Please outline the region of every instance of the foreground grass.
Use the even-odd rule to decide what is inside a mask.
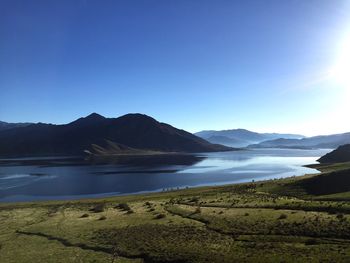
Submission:
[[[319,175],[219,187],[207,187],[163,193],[66,202],[44,202],[0,205],[0,262],[236,262],[350,262],[350,201],[350,191],[345,191],[348,181],[350,164],[321,166],[323,174]],[[332,185],[327,193],[327,187],[319,193],[315,190],[320,182]]]

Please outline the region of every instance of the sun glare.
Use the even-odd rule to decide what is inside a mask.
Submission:
[[[337,56],[335,64],[331,70],[330,73],[331,77],[335,80],[337,84],[341,85],[347,88],[350,88],[350,35],[341,45],[337,54]]]

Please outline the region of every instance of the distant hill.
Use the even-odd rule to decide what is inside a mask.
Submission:
[[[0,131],[6,130],[14,128],[23,127],[30,125],[32,123],[9,123],[0,121]]]
[[[259,143],[268,140],[279,139],[277,138],[297,139],[304,138],[304,135],[292,134],[266,133],[260,133],[254,132],[244,129],[234,129],[230,130],[220,130],[222,131],[209,130],[201,131],[194,134],[213,143],[219,143],[227,146],[236,147],[245,147],[249,145]]]
[[[321,136],[317,136],[299,139],[280,139],[265,141],[258,144],[250,145],[248,147],[257,148],[302,148],[300,149],[309,148],[336,148],[341,145],[348,144],[350,143],[350,133],[344,133],[342,134],[327,135]]]
[[[338,148],[327,154],[323,156],[319,159],[317,160],[321,163],[331,163],[346,162],[350,162],[350,144],[346,144],[346,145],[339,146]]]
[[[223,136],[212,136],[206,139],[206,140],[210,142],[215,144],[230,145],[236,145],[236,147],[242,147],[242,142],[238,140]]]
[[[106,118],[98,114],[94,113],[84,118],[81,118],[68,124],[62,125],[45,124],[41,123],[0,131],[0,156],[50,155],[80,155],[86,150],[96,151],[95,152],[114,149],[116,154],[121,151],[134,151],[138,150],[172,152],[202,152],[223,151],[232,150],[232,148],[220,145],[216,145],[183,130],[178,129],[164,123],[161,123],[146,115],[140,114],[129,114],[116,118]],[[111,143],[106,149],[106,141]]]

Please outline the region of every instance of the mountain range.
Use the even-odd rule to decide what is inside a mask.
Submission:
[[[9,123],[1,121],[0,122],[0,131],[6,130],[14,128],[23,127],[30,125],[32,123]]]
[[[305,137],[303,135],[293,134],[268,133],[259,133],[251,131],[244,129],[233,129],[229,130],[218,130],[220,131],[213,130],[209,130],[201,131],[194,134],[212,143],[217,143],[232,147],[245,147],[251,144],[256,144],[264,141],[277,139],[281,138],[292,139],[300,139]]]
[[[313,149],[320,148],[336,148],[341,145],[348,144],[350,143],[350,132],[348,133],[336,134],[330,135],[316,136],[298,139],[290,139],[280,138],[278,139],[265,141],[257,144],[251,145],[248,147],[255,148],[291,148],[310,149],[315,148]]]
[[[188,132],[157,121],[151,117],[141,114],[129,114],[116,118],[106,118],[96,113],[93,113],[86,117],[80,118],[68,124],[59,125],[40,123],[8,128],[0,131],[0,156],[64,155],[80,155],[86,152],[97,154],[108,154],[152,152],[201,152],[224,151],[233,150],[233,148],[221,145],[213,144]]]

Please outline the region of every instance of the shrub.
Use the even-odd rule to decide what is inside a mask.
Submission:
[[[194,213],[197,214],[201,213],[201,208],[198,206],[195,211]]]
[[[282,220],[280,219],[286,219],[287,217],[287,215],[285,214],[281,214],[278,219]]]
[[[166,215],[164,214],[158,214],[153,218],[157,219],[161,219],[166,217]]]
[[[188,201],[191,202],[198,202],[199,201],[199,197],[193,197]]]
[[[337,214],[336,218],[340,220],[344,218],[344,215],[342,214]]]
[[[106,206],[102,203],[100,204],[95,205],[95,207],[91,208],[90,211],[97,213],[103,212],[105,207]]]
[[[89,217],[89,214],[86,213],[82,215],[81,214],[80,218],[85,218]]]
[[[121,204],[117,204],[115,207],[115,208],[120,209],[124,211],[130,211],[131,209],[127,203],[119,203]]]

